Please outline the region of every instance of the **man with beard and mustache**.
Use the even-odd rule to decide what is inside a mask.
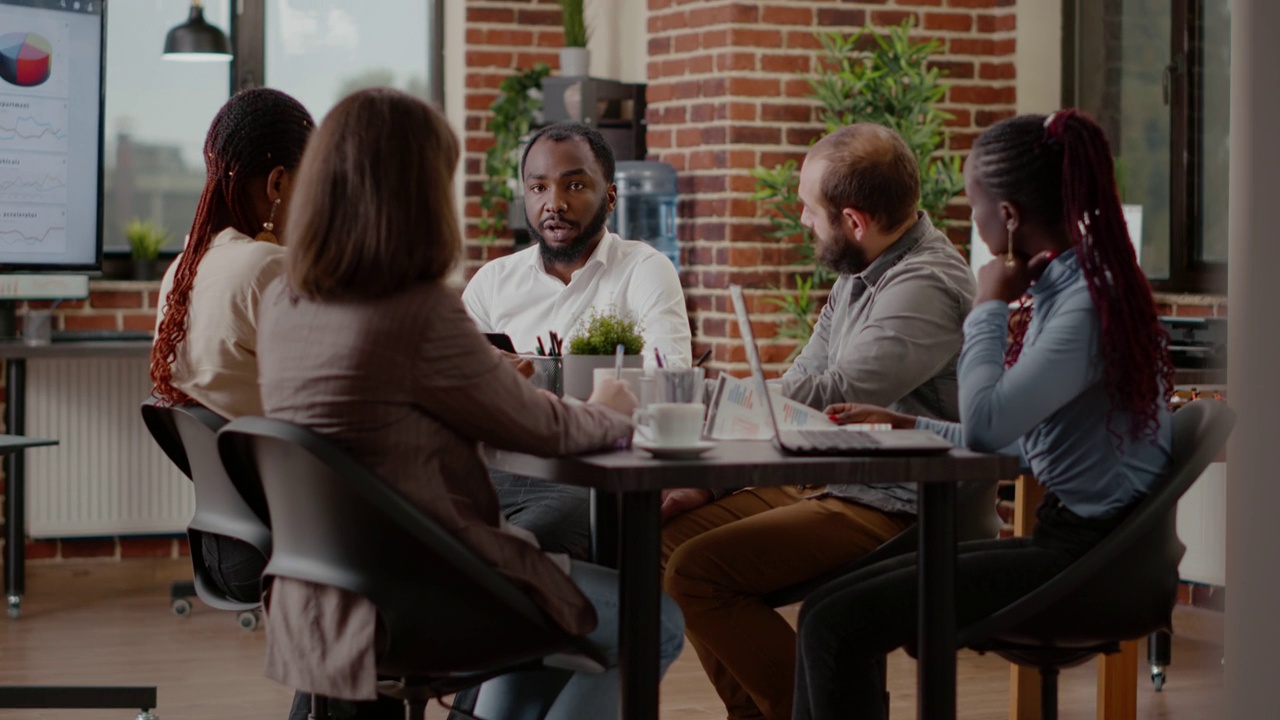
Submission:
[[[874,124],[854,124],[824,137],[810,149],[800,172],[799,196],[804,206],[801,222],[813,233],[816,257],[839,275],[805,349],[780,380],[780,391],[789,398],[819,409],[845,402],[878,404],[916,415],[951,420],[958,418],[956,369],[964,318],[972,306],[976,283],[963,257],[918,208],[920,190],[917,158],[893,130]],[[715,499],[709,491],[685,489],[663,493],[664,588],[684,610],[687,636],[733,720],[791,718],[796,638],[792,627],[762,598],[769,593],[809,582],[845,567],[916,522],[916,485],[850,485],[749,488]]]

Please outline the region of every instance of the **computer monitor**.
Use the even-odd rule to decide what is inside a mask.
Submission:
[[[105,22],[105,0],[0,0],[0,272],[100,271],[102,259],[103,125]]]

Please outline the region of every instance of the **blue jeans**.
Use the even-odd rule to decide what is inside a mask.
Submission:
[[[510,523],[533,533],[544,551],[567,554],[575,560],[587,560],[590,556],[591,546],[590,491],[586,488],[554,483],[500,471],[490,471],[490,478],[495,488],[502,513]]]
[[[608,662],[608,669],[602,673],[587,673],[551,668],[509,674],[492,679],[481,686],[474,714],[486,720],[603,720],[619,717],[618,637],[619,633],[619,596],[617,571],[574,560],[570,576],[593,605],[599,619],[598,626],[586,637],[602,650]],[[661,599],[661,611],[659,655],[662,675],[679,655],[683,645],[683,619],[677,604],[664,594]]]

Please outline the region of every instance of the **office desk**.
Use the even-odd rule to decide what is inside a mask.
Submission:
[[[919,716],[922,720],[955,719],[955,655],[956,631],[954,615],[955,535],[955,482],[1013,477],[1018,471],[1017,459],[956,449],[934,456],[793,457],[780,453],[767,441],[722,442],[701,459],[680,461],[655,460],[642,451],[627,450],[549,459],[487,447],[486,458],[493,469],[621,494],[620,657],[622,717],[628,720],[655,720],[658,716],[658,655],[660,576],[660,490],[683,487],[711,489],[798,484],[913,482],[920,484],[920,551]]]
[[[151,347],[151,340],[62,342],[43,345],[32,345],[11,341],[0,341],[0,357],[5,363],[6,431],[13,435],[23,435],[26,425],[26,360],[31,359],[97,357],[132,357],[149,355]],[[26,513],[24,452],[10,451],[5,458],[6,491],[5,498],[5,566],[4,590],[10,618],[20,617],[22,599],[25,589],[25,535]]]

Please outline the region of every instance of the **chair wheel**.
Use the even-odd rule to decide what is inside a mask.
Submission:
[[[253,611],[244,611],[237,614],[237,621],[242,628],[247,631],[255,631],[259,624],[259,618],[257,613]]]
[[[191,613],[192,607],[191,602],[184,598],[173,598],[171,601],[171,609],[174,614],[180,617],[186,617]]]
[[[1151,677],[1155,692],[1161,692],[1166,680],[1166,674],[1163,672],[1153,672]]]
[[[21,615],[21,597],[16,595],[11,595],[7,597],[7,614],[10,619],[18,619]]]
[[[159,720],[159,716],[152,711],[148,710],[141,711],[136,717],[135,720]]]

